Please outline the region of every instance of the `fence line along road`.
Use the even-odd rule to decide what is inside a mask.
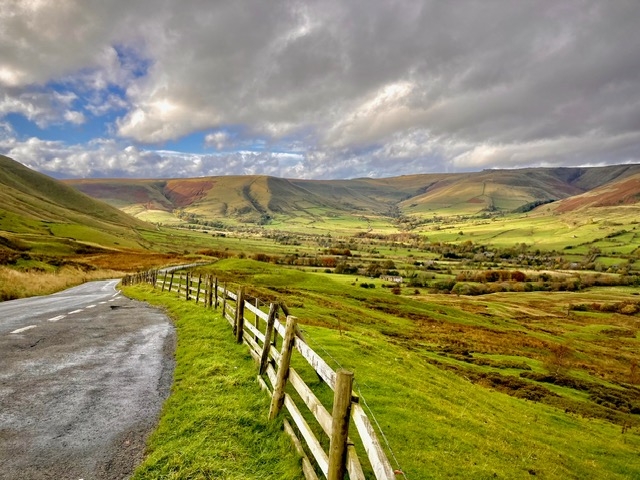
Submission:
[[[167,269],[143,272],[123,278],[122,285],[147,283],[168,293],[174,293],[185,300],[204,304],[205,308],[221,309],[221,316],[230,323],[237,342],[246,344],[259,369],[258,382],[271,398],[269,418],[275,419],[284,408],[290,417],[284,419],[284,429],[290,436],[296,449],[302,458],[302,469],[306,479],[318,479],[318,473],[329,480],[342,480],[347,472],[351,480],[365,480],[365,470],[372,472],[377,480],[389,480],[397,478],[371,423],[352,388],[354,377],[353,373],[343,369],[335,371],[307,344],[298,329],[296,317],[291,316],[284,305],[275,303],[267,304],[254,299],[254,305],[246,299],[244,286],[234,293],[212,275],[198,275],[188,272],[184,274]],[[317,375],[333,392],[332,412],[328,410],[298,372],[290,365],[293,354],[303,358],[313,369]],[[284,390],[290,384],[298,395],[298,401]],[[349,437],[349,427],[352,422],[358,433],[356,438]],[[365,452],[366,463],[363,469],[358,450]]]

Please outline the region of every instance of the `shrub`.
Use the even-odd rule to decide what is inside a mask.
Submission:
[[[630,304],[623,305],[619,312],[622,314],[629,315],[633,315],[639,311],[639,307],[638,305],[629,303]]]

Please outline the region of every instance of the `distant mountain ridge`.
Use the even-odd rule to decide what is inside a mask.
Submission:
[[[161,213],[168,220],[174,213],[207,219],[232,219],[247,223],[260,223],[275,216],[283,216],[312,219],[320,216],[348,214],[379,215],[403,214],[414,215],[476,215],[485,212],[512,212],[527,206],[563,200],[608,186],[608,202],[616,203],[616,190],[626,198],[622,202],[640,202],[634,193],[636,184],[623,182],[640,174],[640,164],[599,167],[569,167],[484,170],[480,172],[445,174],[421,174],[379,179],[361,178],[346,180],[302,180],[253,175],[154,180],[110,179],[66,180],[67,184],[85,193],[147,220],[150,212]],[[579,202],[564,204],[563,211],[568,211],[583,204]]]

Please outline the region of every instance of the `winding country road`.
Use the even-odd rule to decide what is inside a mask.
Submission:
[[[172,379],[175,335],[172,325],[164,314],[143,304],[123,297],[115,290],[116,280],[89,283],[49,296],[24,299],[0,303],[0,479],[126,479],[142,458],[146,436],[154,427],[163,401],[168,395]]]

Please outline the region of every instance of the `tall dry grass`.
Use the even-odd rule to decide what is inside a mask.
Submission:
[[[87,272],[75,267],[63,267],[55,273],[49,273],[30,271],[20,271],[0,266],[0,301],[50,294],[88,281],[122,277],[124,272],[112,270],[97,270]]]
[[[192,263],[195,261],[193,257],[185,257],[184,255],[169,253],[171,254],[151,252],[131,251],[133,252],[111,252],[106,254],[84,255],[75,259],[71,258],[73,260],[106,270],[115,269],[130,273],[168,265],[174,265],[184,263]]]

